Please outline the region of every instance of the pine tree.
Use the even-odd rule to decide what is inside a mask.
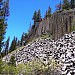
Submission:
[[[50,18],[51,14],[51,10],[50,5],[48,9],[47,16],[49,16]]]
[[[67,0],[63,0],[62,9],[69,9],[70,7],[69,1]]]
[[[40,8],[37,13],[37,20],[38,22],[41,21],[41,13]]]
[[[70,4],[71,3],[70,7],[72,8],[70,9],[74,8],[74,4],[75,6],[74,1],[75,0],[71,0]]]
[[[17,45],[17,47],[20,47],[21,46],[21,42],[22,41],[18,40]]]
[[[9,36],[5,43],[5,55],[7,55],[8,54],[9,46],[10,37]]]
[[[4,49],[1,53],[1,57],[4,57],[5,56],[5,52]]]
[[[25,44],[25,34],[24,31],[21,37],[21,46],[24,46]]]
[[[45,18],[52,16],[51,15],[51,10],[50,5],[47,11],[46,10]]]
[[[29,34],[25,33],[25,46],[28,42],[28,35]]]
[[[11,56],[9,63],[10,66],[16,66],[16,61],[14,56]]]
[[[11,45],[9,49],[9,52],[11,52],[15,50],[17,45],[17,39],[14,35],[14,38],[11,43]]]
[[[37,12],[35,11],[33,15],[32,21],[33,19],[34,21],[34,25],[36,21],[37,23]]]
[[[2,48],[4,44],[3,39],[4,41],[4,37],[6,30],[7,27],[6,16],[9,16],[9,0],[0,0],[0,54],[2,49]]]

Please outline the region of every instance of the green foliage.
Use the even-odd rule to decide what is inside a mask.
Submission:
[[[51,15],[51,10],[50,5],[47,12],[47,16],[50,17]]]
[[[5,43],[5,49],[4,47],[5,51],[5,55],[7,55],[8,54],[9,46],[10,37],[9,36]]]
[[[51,15],[51,9],[49,5],[47,12],[46,10],[45,18],[52,16]]]
[[[18,75],[17,68],[14,66],[8,64],[4,64],[4,65],[3,69],[2,74],[7,75],[12,75],[10,74],[14,75]]]
[[[9,52],[11,52],[15,50],[17,45],[17,38],[15,36],[11,43],[10,47]]]
[[[40,8],[37,13],[37,21],[39,22],[41,19],[41,15]]]
[[[24,31],[21,37],[21,46],[24,46],[25,44],[25,34]]]
[[[32,20],[34,20],[34,24],[37,20],[37,12],[35,10]]]
[[[14,66],[16,66],[16,61],[14,56],[11,56],[9,63],[9,65]]]
[[[38,60],[34,60],[28,63],[23,64],[23,63],[19,65],[18,64],[17,70],[18,68],[18,73],[28,75],[42,75],[40,74],[44,75],[48,74],[49,72],[49,74],[54,72],[55,69],[56,71],[57,65],[57,64],[55,60],[50,60],[49,64],[46,64],[44,67],[43,63],[42,63]]]
[[[0,74],[1,74],[3,70],[3,66],[4,64],[0,58]]]
[[[36,22],[40,22],[41,20],[41,13],[39,8],[38,12],[35,11],[33,15],[32,21],[33,19],[34,21],[34,26]]]
[[[19,75],[20,74],[23,73],[21,74],[25,73],[25,65],[22,63],[16,67],[16,71]]]
[[[6,27],[8,25],[4,24],[5,19],[4,21],[4,19],[0,19],[0,51],[1,51],[4,44],[4,41],[3,43],[5,33]]]
[[[70,3],[71,8],[71,9],[75,7],[75,3],[74,0],[70,0],[72,1],[70,2],[71,4]]]
[[[0,54],[2,49],[2,48],[4,44],[3,39],[4,41],[4,37],[6,30],[7,27],[6,16],[10,15],[9,14],[9,9],[8,4],[9,6],[9,0],[3,1],[5,0],[0,0]],[[6,11],[6,9],[7,9],[7,10]]]
[[[67,0],[63,0],[62,9],[69,9],[70,7],[69,1]]]
[[[9,63],[5,63],[0,60],[0,74],[4,73],[2,74],[7,75],[11,75],[9,74],[16,75],[22,75],[20,74],[27,75],[45,75],[49,74],[50,75],[51,73],[54,74],[54,71],[57,70],[57,64],[55,60],[51,59],[49,62],[49,64],[43,65],[43,63],[38,60],[40,59],[36,59],[32,61],[24,64],[25,63],[18,64],[20,65],[15,66],[11,64],[11,66]],[[11,62],[13,62],[12,59]],[[58,75],[58,74],[57,73],[57,75]]]

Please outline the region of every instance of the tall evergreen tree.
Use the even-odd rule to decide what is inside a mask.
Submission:
[[[62,9],[69,9],[70,7],[69,0],[63,0]]]
[[[47,16],[51,16],[51,9],[49,5],[48,11],[47,14],[48,12]]]
[[[14,38],[11,43],[11,45],[9,49],[9,52],[11,52],[15,50],[17,45],[17,39],[14,35]]]
[[[35,11],[33,15],[32,21],[33,19],[34,21],[34,25],[37,24],[35,23],[41,21],[41,13],[39,8],[38,12]]]
[[[7,16],[9,15],[9,0],[0,0],[0,54],[2,49],[2,48],[4,44],[3,39],[4,41],[4,37],[6,30],[7,26],[6,17]]]
[[[46,10],[45,18],[52,16],[51,15],[51,9],[49,5],[47,12]]]
[[[73,8],[74,8],[75,4],[75,0],[71,0],[70,4],[71,2],[70,7]]]
[[[9,63],[10,66],[16,66],[16,61],[14,56],[11,56]]]
[[[19,39],[17,42],[17,47],[20,47],[21,45],[21,41]]]
[[[29,34],[25,33],[25,46],[28,42],[28,35]]]
[[[41,21],[41,13],[40,8],[37,13],[37,20],[38,22]]]
[[[9,36],[5,43],[5,55],[7,55],[8,54],[9,46],[10,37]]]
[[[21,46],[24,46],[25,44],[25,34],[24,31],[21,37]]]
[[[32,21],[33,19],[34,21],[34,25],[36,21],[37,23],[37,12],[35,11],[33,15]]]

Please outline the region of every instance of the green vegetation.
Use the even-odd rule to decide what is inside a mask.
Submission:
[[[34,20],[34,24],[35,26],[36,22],[40,22],[41,20],[41,12],[39,8],[38,12],[35,11],[33,15],[32,21],[33,20]]]
[[[10,52],[11,52],[16,49],[17,43],[17,38],[15,36],[11,43],[11,45],[9,51]]]
[[[62,9],[69,9],[70,7],[69,1],[67,0],[63,0]]]
[[[9,54],[8,53],[9,45],[10,38],[9,36],[5,43],[5,55]]]
[[[75,4],[74,0],[71,0],[71,9],[74,8],[75,8],[75,5],[74,2]]]
[[[16,66],[16,61],[14,56],[11,56],[10,61],[8,64],[12,66]]]
[[[4,36],[6,31],[7,25],[6,18],[9,14],[9,9],[8,5],[9,1],[8,0],[4,1],[5,0],[0,0],[0,53],[1,55],[1,51],[4,44],[4,40],[3,42],[4,38]],[[5,10],[6,9],[8,10]]]
[[[57,10],[60,10],[58,11],[63,10],[67,10],[75,8],[75,1],[73,0],[63,0],[61,4],[61,1],[60,3],[56,5]]]
[[[50,17],[51,17],[51,9],[49,5],[47,12],[46,10],[45,18]]]
[[[0,60],[0,75],[4,74],[4,75],[9,75],[9,74],[12,74],[13,75],[23,74],[23,75],[41,75],[42,74],[42,75],[46,75],[47,74],[53,73],[53,75],[55,70],[57,70],[57,64],[56,61],[52,59],[52,60],[49,61],[49,64],[43,65],[44,64],[37,59],[32,61],[24,64],[24,63],[21,63],[20,65],[14,66],[14,64],[17,63],[15,62],[13,63],[13,61],[11,61],[13,59],[14,56],[11,57],[10,62],[6,64],[6,63],[3,62]],[[9,63],[11,63],[10,65]],[[11,62],[12,62],[12,63]]]

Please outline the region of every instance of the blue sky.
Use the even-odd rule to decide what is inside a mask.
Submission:
[[[33,24],[32,17],[35,10],[37,11],[39,8],[41,10],[41,14],[43,18],[45,14],[45,13],[49,6],[52,8],[52,12],[54,12],[56,10],[55,5],[59,3],[61,1],[59,0],[10,0],[10,6],[9,4],[10,8],[9,6],[10,10],[10,17],[9,15],[8,19],[7,23],[8,21],[8,26],[6,32],[7,30],[5,37],[6,37],[5,40],[9,37],[7,36],[10,36],[10,42],[11,42],[14,36],[18,37],[18,39],[20,39],[23,32],[27,32],[29,28],[30,22]]]

